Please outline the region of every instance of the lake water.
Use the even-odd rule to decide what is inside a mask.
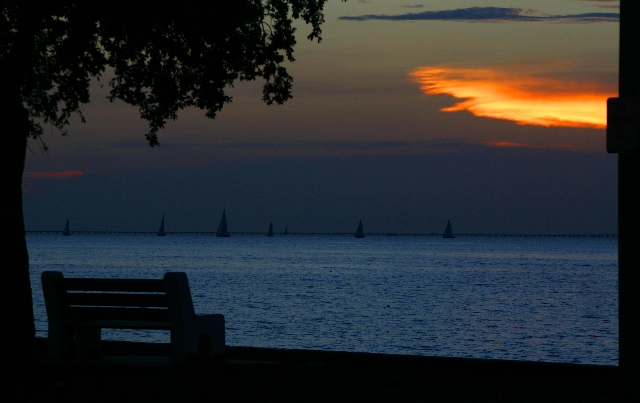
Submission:
[[[342,235],[295,235],[267,237],[263,235],[236,235],[220,239],[212,235],[172,234],[162,238],[152,234],[89,234],[64,237],[59,234],[28,234],[37,336],[46,336],[47,324],[39,274],[46,270],[60,270],[68,277],[161,278],[165,271],[185,271],[188,275],[197,313],[223,313],[226,319],[227,345],[278,348],[331,350],[437,356],[618,365],[617,239],[592,237],[483,237],[459,236],[452,240],[434,236],[369,236],[363,239]],[[168,342],[168,333],[156,331],[104,331],[104,339]]]

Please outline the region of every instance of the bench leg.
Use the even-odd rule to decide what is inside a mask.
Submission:
[[[61,327],[55,328],[50,325],[47,340],[48,355],[49,359],[56,360],[68,359],[74,356],[74,346],[73,333],[65,327]]]
[[[196,315],[190,327],[185,329],[172,329],[171,335],[172,353],[172,362],[178,363],[190,360],[206,361],[210,361],[214,359],[223,359],[225,352],[225,327],[224,316],[220,314],[211,314],[207,315]]]
[[[84,359],[93,359],[100,358],[101,354],[101,328],[95,327],[81,327],[75,331],[75,337],[76,357]]]
[[[211,361],[213,357],[212,356],[212,343],[211,336],[207,334],[203,334],[198,337],[198,349],[197,360],[201,362]]]

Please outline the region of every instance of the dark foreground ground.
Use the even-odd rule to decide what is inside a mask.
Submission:
[[[617,367],[426,357],[229,347],[225,362],[176,365],[169,364],[167,358],[147,355],[167,353],[167,346],[127,343],[105,343],[102,359],[83,362],[53,362],[46,359],[43,346],[46,341],[40,340],[41,358],[26,378],[3,377],[10,383],[4,390],[6,401],[40,401],[91,402],[97,401],[182,402],[186,401],[257,402],[419,401],[562,402],[599,402],[639,401],[640,380],[633,376],[621,376]]]

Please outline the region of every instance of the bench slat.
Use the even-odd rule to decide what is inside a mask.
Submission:
[[[137,321],[115,320],[90,320],[82,322],[81,326],[118,329],[140,329],[163,330],[171,330],[170,324],[166,322],[152,322],[148,321],[142,322]]]
[[[145,322],[170,322],[169,313],[169,309],[137,308],[125,308],[103,307],[69,307],[66,319],[73,321],[89,321],[94,320],[98,321],[107,320],[119,320]]]
[[[74,306],[82,305],[85,306],[100,306],[145,307],[168,307],[168,302],[166,294],[157,294],[145,293],[137,294],[125,293],[75,292],[68,292],[66,296],[68,304]]]
[[[69,290],[96,291],[109,291],[132,292],[166,292],[166,287],[164,281],[159,279],[101,279],[79,278],[62,278],[62,288]]]

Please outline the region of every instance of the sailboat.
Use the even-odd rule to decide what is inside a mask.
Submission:
[[[356,231],[355,233],[355,237],[358,238],[363,238],[365,237],[363,229],[362,221],[360,220]]]
[[[67,236],[71,235],[71,233],[69,227],[69,220],[67,217],[66,222],[66,224],[62,234],[63,236]]]
[[[227,229],[227,225],[226,210],[223,210],[223,212],[216,234],[217,237],[228,237],[231,235],[230,234]]]
[[[164,219],[164,214],[163,214],[161,222],[159,229],[157,233],[158,236],[166,236],[166,233],[164,227],[165,222]]]
[[[452,227],[449,219],[447,222],[447,223],[443,236],[443,238],[455,238],[455,237],[452,232]]]
[[[268,236],[272,237],[274,235],[273,232],[273,227],[272,222],[270,222],[268,230],[267,235]]]
[[[283,235],[288,235],[288,228],[286,225],[284,231]]]

